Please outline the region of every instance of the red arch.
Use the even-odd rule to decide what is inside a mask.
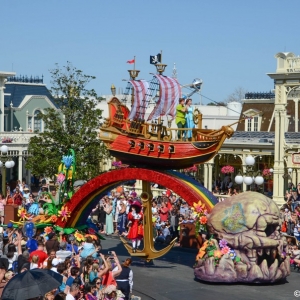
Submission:
[[[194,188],[192,184],[187,182],[183,179],[167,173],[147,169],[137,168],[127,168],[118,170],[110,171],[96,177],[81,187],[66,204],[67,208],[71,211],[71,216],[67,221],[63,221],[62,218],[58,218],[56,225],[63,227],[75,227],[75,222],[77,225],[81,217],[89,210],[89,213],[94,204],[92,200],[100,193],[107,191],[116,185],[123,181],[131,180],[135,179],[158,183],[172,190],[181,197],[185,199],[191,206],[200,200],[205,204],[209,212],[215,203],[210,200],[208,196],[198,189]],[[201,189],[207,191],[203,186]]]

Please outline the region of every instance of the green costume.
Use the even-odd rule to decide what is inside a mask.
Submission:
[[[176,107],[176,124],[181,123],[183,125],[184,125],[186,121],[185,116],[185,112],[184,112],[181,110],[185,107],[181,104],[178,104]],[[180,128],[182,128],[181,126]]]
[[[183,113],[182,109],[184,109],[184,106],[182,104],[178,104],[176,107],[176,119],[175,119],[177,127],[180,128],[184,128],[185,126],[186,121],[185,117],[186,113],[185,110]],[[185,132],[183,131],[178,130],[177,135],[179,140],[181,140],[181,138],[185,136]]]

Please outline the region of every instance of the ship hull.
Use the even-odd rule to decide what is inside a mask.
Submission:
[[[122,163],[158,169],[182,169],[190,167],[196,164],[201,164],[213,158],[219,149],[222,143],[220,140],[216,141],[206,141],[184,142],[160,141],[156,141],[140,138],[132,137],[124,135],[119,135],[114,142],[109,145],[110,154],[122,161]]]

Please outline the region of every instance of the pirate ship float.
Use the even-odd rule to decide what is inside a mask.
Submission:
[[[176,113],[176,107],[179,103],[179,99],[181,96],[181,87],[176,79],[163,75],[166,65],[161,63],[156,63],[157,74],[153,74],[153,79],[149,82],[142,80],[136,80],[139,73],[134,66],[133,70],[129,70],[130,78],[124,97],[121,101],[114,96],[108,103],[109,109],[109,116],[105,121],[101,128],[100,135],[101,140],[107,144],[111,155],[125,163],[132,165],[137,165],[147,167],[154,169],[181,169],[189,167],[195,164],[201,164],[211,159],[218,152],[226,138],[230,138],[234,132],[230,126],[223,126],[218,130],[202,129],[202,115],[199,110],[195,109],[193,117],[196,128],[171,128],[171,122],[174,118]],[[151,105],[154,101],[154,107],[150,114],[146,115],[147,108]],[[189,139],[185,139],[186,132],[190,130],[193,136]],[[131,100],[131,111],[126,105],[127,100]],[[163,124],[166,120],[167,125]]]

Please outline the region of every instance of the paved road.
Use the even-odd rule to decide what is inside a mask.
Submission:
[[[154,261],[154,264],[147,264],[143,261],[137,258],[133,258],[132,268],[134,275],[134,281],[133,294],[142,297],[142,300],[181,300],[192,299],[241,300],[266,300],[270,299],[274,300],[297,299],[294,295],[295,290],[300,290],[300,273],[293,272],[288,278],[286,283],[269,285],[217,284],[200,282],[194,279],[193,270],[194,259],[197,251],[189,249],[183,250],[179,248],[173,248],[168,254]],[[110,250],[114,250],[121,261],[130,256],[120,241],[115,238],[108,238],[102,242],[104,255]]]

